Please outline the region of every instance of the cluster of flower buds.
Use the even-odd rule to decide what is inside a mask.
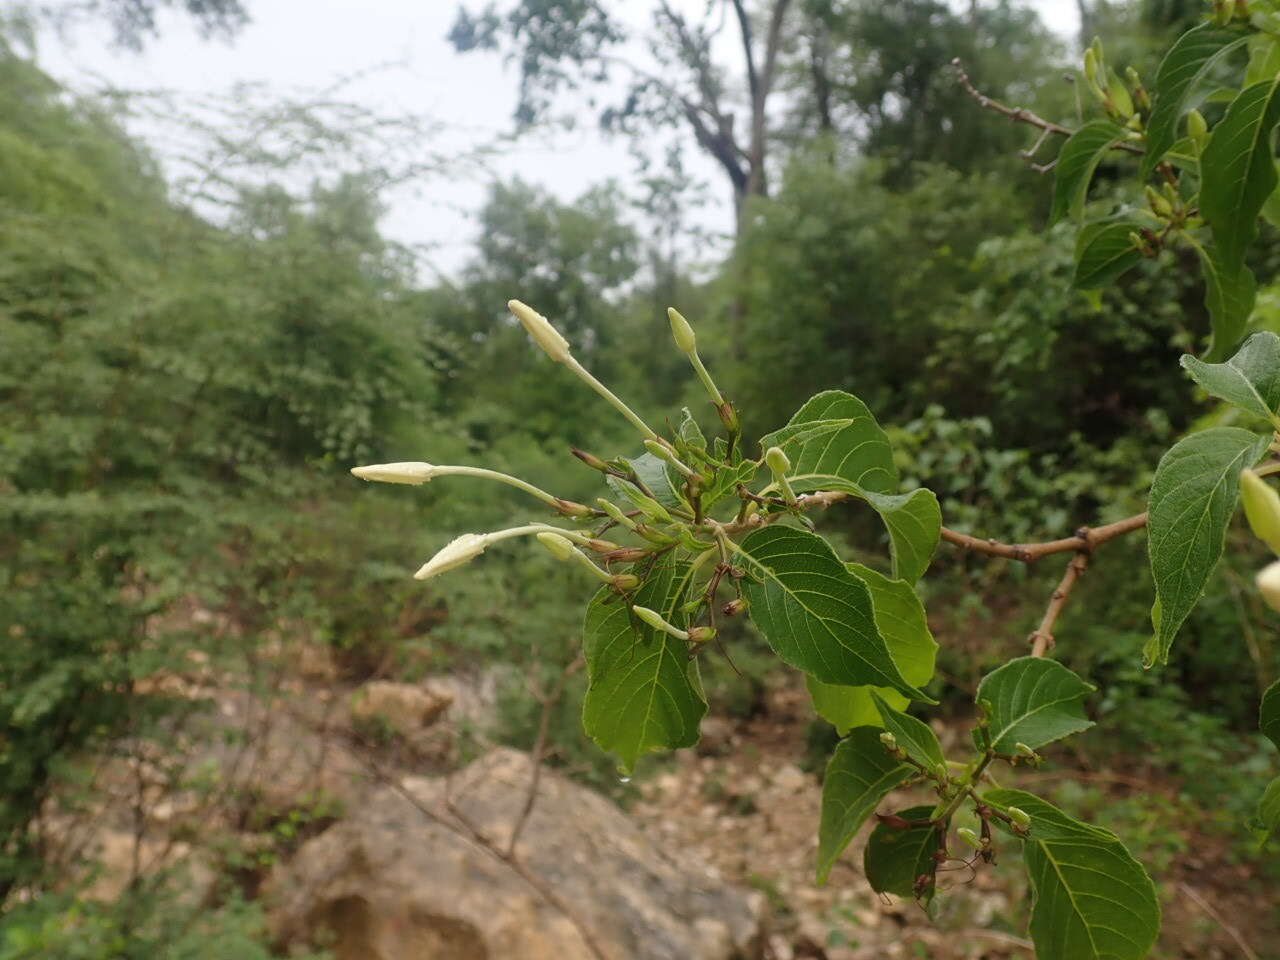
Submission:
[[[1246,469],[1241,472],[1241,497],[1246,518],[1253,533],[1274,552],[1280,556],[1280,495],[1253,470]],[[1256,583],[1263,600],[1275,610],[1280,611],[1280,560],[1274,561],[1257,574]]]
[[[1087,86],[1113,120],[1136,131],[1142,129],[1143,123],[1140,111],[1149,111],[1151,100],[1136,71],[1130,69],[1127,74],[1132,90],[1120,78],[1113,69],[1106,65],[1101,39],[1096,38],[1084,54],[1084,75]]]

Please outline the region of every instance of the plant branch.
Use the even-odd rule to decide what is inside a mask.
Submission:
[[[970,550],[997,557],[1031,563],[1046,555],[1091,549],[1119,536],[1146,526],[1148,514],[1144,512],[1113,523],[1095,528],[1082,527],[1075,536],[1056,540],[1034,543],[1008,544],[991,539],[981,539],[943,527],[941,531],[942,539],[965,550]]]
[[[551,692],[534,691],[535,696],[541,704],[542,708],[536,740],[530,756],[531,776],[524,805],[514,825],[505,852],[505,858],[514,858],[517,844],[535,804],[540,782],[542,763],[545,753],[552,710],[563,695],[567,682],[571,676],[584,666],[585,661],[580,653],[562,672]]]
[[[1031,656],[1042,657],[1054,646],[1053,629],[1077,581],[1088,567],[1091,555],[1088,548],[1079,549],[1068,565],[1060,582],[1051,595],[1049,603],[1038,627],[1028,638],[1032,645]]]
[[[1012,107],[982,93],[976,88],[964,68],[960,59],[956,58],[951,62],[957,73],[959,81],[967,94],[982,107],[1004,116],[1012,121],[1033,126],[1049,134],[1070,137],[1076,131],[1057,123],[1044,119],[1028,109]],[[1125,141],[1119,141],[1112,148],[1136,154],[1143,154],[1144,150],[1136,144]]]

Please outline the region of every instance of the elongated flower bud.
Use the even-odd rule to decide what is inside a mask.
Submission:
[[[674,340],[679,350],[688,355],[696,352],[696,336],[692,327],[682,314],[673,307],[668,307],[668,314]]]
[[[537,540],[557,559],[563,561],[570,559],[575,551],[573,544],[566,538],[558,534],[547,532],[537,534]]]
[[[610,469],[607,463],[590,453],[577,448],[572,448],[572,454],[588,466],[601,472],[608,473]]]
[[[1187,131],[1189,138],[1199,146],[1202,146],[1204,141],[1208,134],[1208,126],[1202,114],[1197,110],[1192,109],[1187,116]]]
[[[1270,564],[1257,574],[1255,582],[1264,601],[1273,609],[1280,612],[1280,560]]]
[[[568,342],[543,315],[520,301],[514,299],[508,302],[509,309],[522,324],[532,339],[554,360],[563,363],[570,359],[570,347]]]
[[[353,475],[367,481],[420,485],[431,480],[437,473],[437,467],[425,462],[398,462],[355,467],[350,470]]]
[[[483,553],[488,542],[488,536],[467,533],[455,538],[423,565],[414,575],[415,579],[424,580],[463,565]]]
[[[1254,534],[1275,552],[1280,555],[1280,494],[1253,471],[1246,469],[1241,471],[1241,496],[1246,517]]]
[[[985,847],[981,839],[972,829],[963,826],[956,829],[956,833],[960,838],[975,849],[980,850]]]
[[[682,640],[689,640],[689,634],[666,621],[657,611],[638,605],[633,605],[631,609],[637,617],[654,629]]]
[[[775,446],[770,448],[766,451],[765,458],[765,462],[773,474],[778,477],[786,475],[790,470],[792,465],[789,459],[785,453],[780,447]]]

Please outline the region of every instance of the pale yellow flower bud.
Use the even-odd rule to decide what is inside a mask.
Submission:
[[[766,451],[765,458],[766,464],[775,476],[784,476],[791,470],[791,463],[785,452],[780,448],[776,446],[770,448]]]
[[[537,534],[537,540],[559,560],[563,561],[571,558],[575,552],[573,544],[566,538],[558,534],[547,532]]]
[[[368,481],[420,485],[432,479],[436,475],[437,467],[424,462],[399,462],[396,463],[377,464],[352,468],[350,472],[355,476]]]
[[[570,346],[568,342],[543,315],[520,301],[514,299],[508,302],[509,309],[522,324],[532,339],[555,361],[563,363],[570,359]]]
[[[1246,469],[1241,471],[1241,496],[1246,517],[1254,534],[1275,552],[1280,555],[1280,494],[1253,471]]]
[[[488,541],[487,536],[467,533],[455,538],[423,565],[414,575],[415,579],[424,580],[453,569],[467,563],[484,552]]]
[[[1255,582],[1263,599],[1272,609],[1280,611],[1280,560],[1270,564],[1257,574]]]
[[[656,630],[663,632],[682,640],[686,640],[690,637],[687,632],[679,629],[665,620],[657,611],[635,604],[631,609],[638,618]]]
[[[685,354],[693,354],[696,349],[696,336],[692,327],[679,311],[671,306],[668,311],[673,337],[678,348]]]

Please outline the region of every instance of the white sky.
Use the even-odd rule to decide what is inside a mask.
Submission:
[[[245,0],[253,21],[230,43],[201,40],[186,19],[164,18],[160,38],[149,43],[141,54],[112,48],[106,29],[81,29],[69,38],[42,36],[37,60],[47,72],[83,91],[106,85],[126,89],[169,90],[184,96],[225,92],[238,81],[261,82],[282,93],[298,95],[328,87],[339,77],[366,74],[344,89],[342,96],[385,113],[426,115],[442,122],[448,130],[431,149],[461,150],[509,131],[518,74],[492,53],[455,54],[445,38],[457,11],[457,0]],[[584,103],[578,131],[508,148],[492,164],[501,176],[518,175],[567,199],[611,176],[625,182],[634,168],[623,141],[607,141],[597,133],[594,116]],[[384,228],[395,240],[431,246],[430,263],[450,273],[467,260],[477,231],[471,216],[486,193],[482,180],[430,178],[419,189],[394,191]],[[701,214],[708,229],[728,232],[731,216],[725,189],[711,162],[690,150],[686,160],[695,175],[711,182],[715,202]],[[1028,0],[1053,30],[1073,35],[1078,25],[1075,0]],[[620,10],[645,19],[650,4],[631,0],[616,0]],[[679,5],[699,10],[704,0],[680,0]]]

